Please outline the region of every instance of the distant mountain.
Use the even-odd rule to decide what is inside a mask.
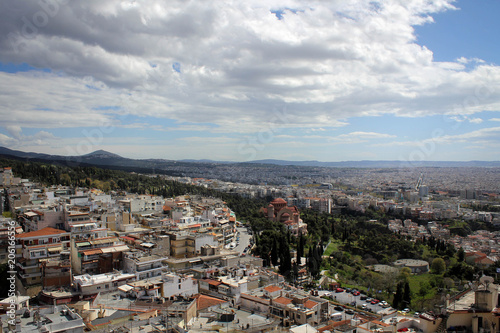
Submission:
[[[233,164],[243,166],[250,166],[258,164],[281,166],[316,167],[353,168],[388,168],[411,167],[500,167],[500,161],[470,161],[466,162],[430,161],[413,162],[395,161],[352,161],[332,162],[308,161],[291,161],[272,159],[266,159],[247,162],[235,162],[217,161],[205,159],[196,160],[192,159],[179,160],[179,161],[164,159],[131,159],[103,150],[99,150],[80,156],[66,156],[45,154],[30,152],[25,152],[9,149],[4,147],[0,147],[0,155],[13,157],[20,159],[63,164],[74,166],[78,165],[87,166],[92,165],[125,170],[132,170],[140,172],[157,172],[161,170],[166,170],[174,166],[177,168],[185,166],[196,167],[204,165],[208,166],[218,164]]]
[[[84,155],[81,157],[88,158],[119,158],[121,159],[124,158],[116,154],[103,150],[98,150]]]

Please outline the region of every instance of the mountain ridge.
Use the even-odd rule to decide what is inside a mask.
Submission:
[[[0,146],[0,155],[9,156],[13,156],[25,159],[38,159],[54,161],[63,161],[73,163],[80,163],[111,166],[147,168],[159,168],[174,164],[180,164],[184,163],[189,164],[233,164],[244,165],[261,164],[281,166],[325,167],[348,168],[384,168],[407,167],[500,167],[500,161],[420,161],[410,162],[394,160],[367,160],[353,161],[325,162],[313,160],[305,161],[295,161],[272,159],[266,159],[243,162],[217,161],[206,159],[185,159],[181,160],[159,159],[133,159],[124,157],[101,149],[83,155],[71,156],[53,155],[41,153],[19,151]]]

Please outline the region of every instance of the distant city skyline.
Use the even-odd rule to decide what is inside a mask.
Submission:
[[[0,146],[18,150],[61,155],[82,155],[101,149],[129,158],[206,159],[225,161],[244,161],[266,159],[336,161],[370,160],[439,161],[500,160],[500,25],[497,19],[500,2],[492,0],[371,1],[361,0],[332,2],[310,1],[190,2],[153,0],[148,2],[100,1],[67,1],[25,2],[8,0],[0,3]]]

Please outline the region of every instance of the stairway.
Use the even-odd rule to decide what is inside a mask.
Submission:
[[[447,331],[447,321],[448,317],[447,316],[443,318],[442,317],[441,322],[436,329],[436,331],[434,332],[441,333],[446,333]]]

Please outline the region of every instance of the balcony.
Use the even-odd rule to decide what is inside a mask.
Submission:
[[[160,264],[161,265],[157,265],[151,266],[152,265],[146,266],[137,266],[136,269],[137,272],[144,272],[157,269],[162,269],[164,266]]]
[[[23,270],[35,268],[39,268],[40,266],[40,264],[38,263],[31,265],[23,265],[23,263],[18,262],[16,263],[19,268]]]
[[[31,273],[23,274],[19,274],[20,277],[24,279],[36,277],[41,277],[42,275],[41,271],[36,273]]]

